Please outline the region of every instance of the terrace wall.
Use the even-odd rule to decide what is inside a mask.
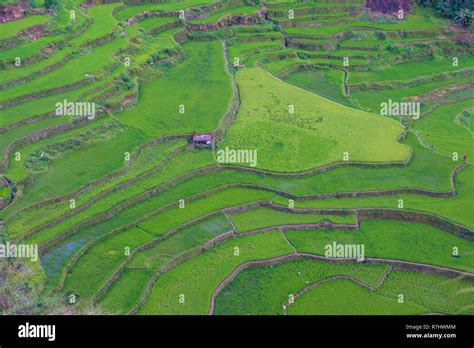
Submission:
[[[190,32],[201,31],[205,32],[218,30],[234,26],[249,25],[253,25],[261,23],[265,17],[265,11],[260,9],[257,13],[250,15],[231,15],[225,16],[221,18],[215,22],[209,23],[187,23],[186,27]]]

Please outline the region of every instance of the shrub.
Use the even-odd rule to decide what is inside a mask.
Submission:
[[[47,9],[55,11],[59,8],[60,4],[59,5],[59,0],[45,0],[44,5]]]
[[[381,40],[385,40],[386,38],[386,34],[384,32],[380,32],[379,31],[375,32],[375,35],[377,39]]]
[[[354,33],[350,30],[345,30],[343,33],[343,38],[346,39],[352,39],[354,37]]]
[[[413,56],[415,52],[414,48],[412,47],[414,46],[406,46],[404,49],[403,56],[404,56],[408,58],[414,57]]]
[[[130,82],[130,79],[128,75],[122,74],[121,76],[121,80],[126,83]]]
[[[394,44],[389,44],[386,48],[386,50],[392,53],[397,53],[399,51],[397,46],[393,45]]]
[[[301,52],[297,52],[297,56],[301,59],[303,60],[307,60],[308,58],[308,57],[305,53]]]

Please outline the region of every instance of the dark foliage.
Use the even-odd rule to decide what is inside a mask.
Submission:
[[[412,1],[410,0],[366,0],[366,7],[371,10],[374,11],[388,14],[389,13],[396,13],[400,10],[403,10],[406,14],[410,10]]]
[[[474,10],[474,0],[415,0],[417,4],[421,5],[421,6],[433,8],[436,12],[444,16],[451,18],[455,18],[461,10],[465,9],[470,10]]]

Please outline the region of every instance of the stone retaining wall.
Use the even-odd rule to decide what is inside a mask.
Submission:
[[[186,23],[186,29],[192,32],[204,32],[220,30],[226,28],[233,26],[252,25],[259,24],[264,20],[265,16],[265,8],[258,10],[255,14],[249,15],[227,15],[221,18],[215,22],[209,23]]]

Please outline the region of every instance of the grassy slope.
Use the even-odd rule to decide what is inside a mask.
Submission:
[[[224,215],[219,215],[185,229],[161,242],[152,248],[143,251],[135,255],[133,260],[123,274],[106,293],[99,303],[106,310],[123,314],[128,312],[138,301],[143,292],[143,288],[154,272],[184,253],[190,251],[222,233],[232,229]],[[141,279],[135,281],[131,278],[140,277]]]
[[[287,84],[271,76],[261,69],[244,69],[238,71],[237,78],[241,93],[242,104],[234,124],[220,148],[228,147],[236,149],[254,149],[258,151],[258,168],[284,172],[299,171],[342,161],[344,152],[349,152],[351,161],[379,162],[402,161],[408,157],[409,148],[396,142],[397,136],[402,133],[402,127],[394,121],[340,105],[311,93]],[[289,114],[289,105],[294,105],[295,113]],[[322,118],[322,122],[318,122],[318,118]],[[364,142],[358,141],[365,138]]]
[[[24,59],[37,54],[39,50],[51,44],[64,39],[63,35],[56,35],[54,36],[45,36],[35,41],[31,41],[22,45],[11,48],[0,52],[0,60],[10,60],[14,61],[15,57],[21,57],[19,58]]]
[[[4,102],[11,99],[43,91],[47,85],[49,90],[51,89],[74,83],[86,79],[86,74],[97,74],[103,68],[112,65],[112,54],[120,48],[125,46],[127,39],[120,38],[101,46],[97,47],[91,52],[86,52],[80,57],[69,61],[59,68],[50,73],[37,78],[29,82],[9,89],[2,93],[0,98],[0,102]]]
[[[165,76],[147,83],[140,88],[140,100],[135,108],[117,115],[120,120],[127,124],[140,130],[149,137],[157,137],[172,134],[190,134],[195,129],[200,132],[213,130],[225,112],[231,97],[231,88],[229,79],[223,69],[224,62],[221,44],[217,40],[208,42],[192,42],[182,45],[187,55],[186,60],[167,72]],[[179,114],[180,105],[184,105],[185,114]]]
[[[280,232],[275,232],[264,235],[247,236],[233,240],[207,251],[200,255],[184,263],[161,276],[155,284],[148,300],[139,313],[144,314],[206,314],[209,307],[210,299],[214,289],[224,277],[240,264],[246,261],[268,258],[290,253],[292,249],[287,243]],[[179,297],[183,293],[185,297],[185,303],[179,303]],[[235,247],[239,248],[240,252],[239,256],[234,256]]]
[[[91,40],[97,39],[106,35],[112,31],[114,27],[117,23],[117,20],[112,16],[111,11],[115,8],[124,4],[122,3],[118,2],[109,4],[101,5],[88,9],[87,12],[88,16],[93,20],[93,24],[87,28],[86,32],[73,40],[69,43],[73,45],[78,45]]]
[[[27,28],[37,25],[46,23],[49,19],[49,17],[44,15],[32,16],[28,16],[20,20],[3,23],[0,26],[1,29],[0,34],[0,40],[7,39],[15,36],[19,32]]]
[[[290,294],[294,294],[303,287],[319,279],[337,275],[349,275],[373,285],[386,269],[386,265],[353,263],[341,264],[332,264],[306,259],[302,259],[269,266],[257,267],[244,270],[229,284],[225,287],[217,297],[215,315],[279,315],[283,314],[282,305],[288,301]]]
[[[427,309],[412,302],[398,303],[396,298],[388,298],[375,294],[355,283],[345,280],[335,280],[320,285],[310,290],[297,299],[293,305],[289,306],[288,313],[291,315],[358,315],[362,314],[367,315],[421,314],[425,314],[429,312]]]
[[[342,223],[351,224],[355,223],[355,216],[338,216],[314,214],[294,214],[262,208],[252,210],[235,214],[231,216],[231,220],[237,228],[238,232],[250,231],[262,228],[280,225],[294,224],[317,223],[324,221],[330,221],[334,223]]]
[[[472,243],[442,231],[426,225],[410,222],[396,222],[384,220],[361,221],[361,229],[357,232],[333,230],[329,232],[319,231],[289,231],[285,232],[288,238],[298,251],[324,255],[326,245],[331,244],[335,241],[340,244],[363,244],[365,248],[365,257],[371,257],[397,259],[438,265],[473,272],[474,268],[474,253],[472,249]],[[460,251],[460,257],[453,257],[453,247],[458,247]]]
[[[289,314],[305,315],[310,314],[362,314],[366,315],[375,314],[425,314],[432,313],[455,314],[473,314],[472,305],[473,298],[472,283],[467,281],[449,279],[445,277],[406,271],[394,270],[386,279],[380,288],[372,292],[346,280],[338,280],[320,285],[310,290],[297,299],[293,305],[289,307]],[[403,303],[398,303],[398,297],[401,293],[404,298]]]
[[[343,93],[342,87],[342,83],[344,76],[343,72],[341,71],[325,69],[319,69],[321,70],[302,73],[300,72],[296,72],[289,75],[283,79],[286,82],[305,89],[332,100],[345,105],[350,105],[350,103]]]

